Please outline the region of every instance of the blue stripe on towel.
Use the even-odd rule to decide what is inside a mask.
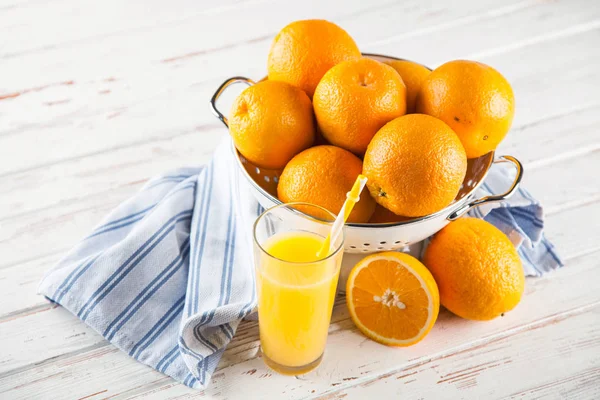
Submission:
[[[211,168],[206,175],[207,181],[205,184],[204,193],[202,198],[201,219],[198,225],[199,230],[196,236],[198,241],[195,248],[200,252],[196,257],[195,263],[198,267],[193,269],[195,274],[193,278],[194,286],[193,284],[192,300],[191,302],[192,306],[190,312],[192,313],[196,313],[198,309],[198,303],[199,295],[197,292],[199,285],[200,268],[202,264],[202,258],[205,246],[207,218],[208,219],[213,187],[212,181],[214,170]]]
[[[90,268],[99,257],[101,255],[97,254],[88,261],[84,262],[74,269],[71,272],[67,277],[61,284],[56,291],[53,297],[55,302],[60,303],[64,295],[69,292],[74,283]]]
[[[145,208],[137,212],[133,213],[121,218],[114,220],[99,227],[95,229],[94,233],[87,238],[95,236],[109,228],[121,223],[127,223],[134,219],[137,221],[141,218],[134,218],[139,217],[144,215],[150,210],[156,206],[156,204],[152,204],[152,205]]]
[[[189,239],[186,239],[181,249],[181,253],[148,284],[134,299],[109,325],[103,333],[107,340],[111,340],[119,329],[130,320],[133,315],[177,272],[183,265],[189,252]]]
[[[177,357],[179,353],[179,346],[175,345],[159,362],[156,366],[156,369],[160,372],[166,373],[165,372],[172,363]]]
[[[175,319],[183,310],[185,299],[185,295],[177,300],[167,311],[147,332],[132,348],[129,353],[131,356],[136,357],[155,341],[160,335]]]
[[[179,213],[172,217],[157,231],[118,268],[94,293],[82,307],[78,313],[78,316],[85,321],[89,314],[97,304],[101,301],[145,258],[175,227],[177,223],[191,219],[191,210],[187,210]]]

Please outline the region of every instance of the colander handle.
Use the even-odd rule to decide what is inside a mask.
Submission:
[[[224,125],[228,127],[228,121],[226,117],[217,109],[216,104],[218,99],[225,90],[231,85],[238,83],[243,83],[250,86],[256,83],[248,78],[239,76],[237,77],[233,77],[228,79],[222,83],[211,98],[210,103],[211,109],[214,115],[222,121]]]
[[[460,217],[474,207],[477,207],[483,204],[505,200],[511,197],[513,193],[517,190],[523,175],[523,166],[517,159],[511,156],[505,155],[494,160],[493,164],[496,164],[508,162],[512,163],[516,169],[516,176],[510,188],[503,194],[486,196],[470,202],[464,205],[450,214],[447,219],[451,221],[455,220]]]

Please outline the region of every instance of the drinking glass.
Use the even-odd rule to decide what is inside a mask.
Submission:
[[[335,216],[324,208],[308,203],[289,203],[276,206],[265,211],[256,221],[254,227],[254,251],[261,347],[265,363],[274,370],[282,374],[293,375],[305,373],[318,366],[323,356],[330,322],[343,253],[343,233],[335,240],[327,256],[318,258],[317,253],[331,229]]]

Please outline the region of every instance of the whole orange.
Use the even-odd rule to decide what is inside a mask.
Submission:
[[[287,164],[280,177],[277,191],[279,199],[284,202],[307,202],[321,206],[335,214],[339,212],[346,199],[346,195],[351,189],[357,177],[362,172],[362,161],[353,154],[341,148],[329,145],[322,145],[313,147],[302,152],[296,156]],[[367,222],[375,210],[375,203],[367,191],[363,191],[358,202],[353,209],[347,222]]]
[[[514,114],[514,96],[512,88],[508,82],[498,71],[482,63],[471,61],[458,60],[449,62],[435,69],[422,84],[417,100],[417,112],[431,115],[440,119],[450,126],[458,135],[466,151],[468,158],[476,158],[496,149],[511,127]]]
[[[323,76],[330,68],[343,61],[361,57],[359,49],[350,35],[336,24],[323,20],[302,20],[290,23],[279,32],[272,43],[268,59],[268,79],[287,82],[302,89],[312,98],[315,88]]]
[[[301,89],[283,82],[269,81],[262,81],[244,90],[236,99],[231,109],[228,121],[230,133],[237,148],[244,157],[257,166],[270,169],[282,169],[292,157],[313,144],[315,137],[315,129],[314,116],[310,99]]]
[[[464,149],[456,134],[443,122],[433,117],[421,114],[410,114],[391,121],[378,131],[369,145],[364,158],[363,173],[368,179],[367,185],[371,194],[379,204],[396,214],[411,217],[417,217],[432,214],[449,205],[456,196],[466,173],[467,161]]]
[[[438,286],[442,305],[455,314],[466,319],[479,320],[490,320],[514,308],[520,301],[525,285],[523,269],[517,251],[506,235],[488,222],[474,218],[462,218],[449,224],[434,236],[425,252],[424,263],[431,272]]]
[[[421,86],[422,82],[428,77],[431,72],[431,70],[420,64],[406,60],[392,60],[384,62],[393,67],[398,72],[406,86],[406,113],[408,114],[415,113],[416,107],[416,98]]]
[[[388,122],[406,113],[406,88],[401,78],[393,68],[376,60],[365,58],[361,58],[356,60],[346,61],[335,66],[325,74],[316,89],[313,99],[313,104],[319,127],[325,138],[331,143],[360,155],[364,154],[371,139],[380,128]]]

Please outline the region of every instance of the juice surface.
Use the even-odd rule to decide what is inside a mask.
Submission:
[[[294,231],[275,235],[262,246],[268,253],[277,259],[264,256],[257,271],[257,285],[259,301],[259,322],[262,350],[269,359],[283,366],[300,367],[308,364],[319,358],[324,350],[336,289],[339,272],[339,262],[336,266],[336,257],[317,262],[317,253],[325,239],[315,234],[301,231]],[[288,261],[307,264],[290,264],[280,260]]]

